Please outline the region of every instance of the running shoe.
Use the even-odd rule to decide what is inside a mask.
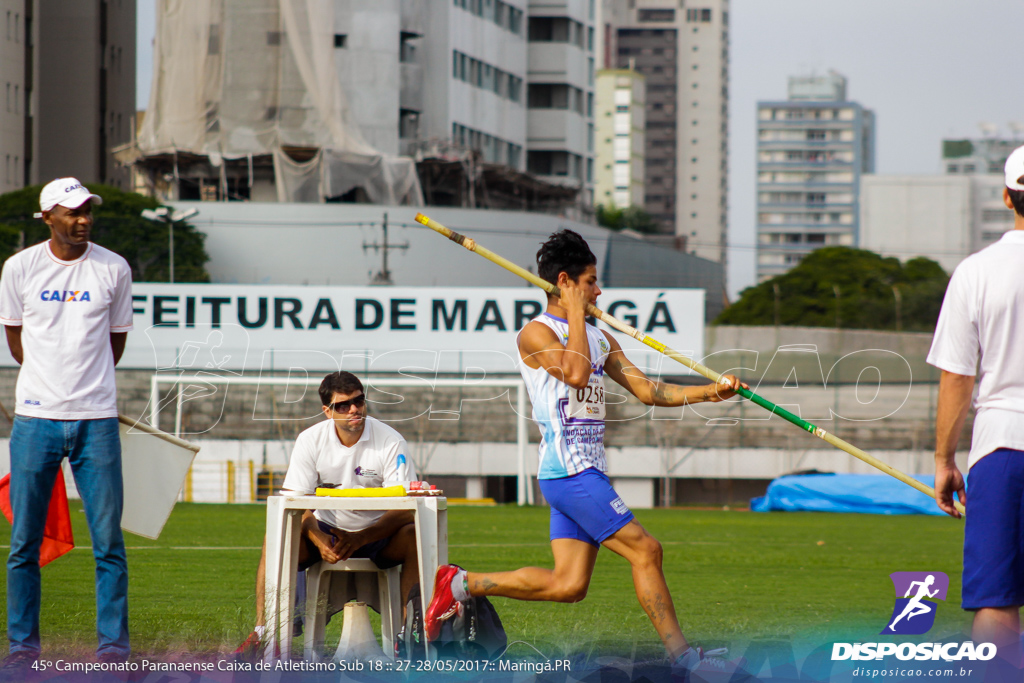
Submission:
[[[696,665],[688,669],[677,664],[673,666],[672,677],[674,681],[680,681],[684,683],[738,683],[745,681],[752,680],[752,676],[742,668],[746,665],[746,660],[743,656],[731,661],[724,658],[728,652],[728,648],[722,648],[706,651],[697,646],[696,652],[700,659]]]
[[[432,642],[438,638],[441,628],[441,623],[456,614],[459,608],[459,603],[452,594],[452,582],[461,570],[458,565],[449,564],[439,567],[436,574],[433,596],[426,613],[424,620],[424,628],[427,642]]]

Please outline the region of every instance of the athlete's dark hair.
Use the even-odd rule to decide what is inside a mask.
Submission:
[[[357,377],[350,372],[342,371],[327,374],[319,387],[319,395],[321,399],[322,405],[327,406],[331,404],[334,393],[345,394],[349,394],[359,390],[365,392],[363,385]]]
[[[536,256],[539,276],[548,282],[556,283],[560,272],[565,272],[574,281],[591,265],[596,265],[597,259],[582,236],[572,230],[564,229],[551,235],[547,241],[543,243]]]
[[[1011,189],[1007,188],[1012,203],[1017,214],[1024,217],[1024,191]],[[1024,183],[1024,175],[1016,181],[1019,183]]]

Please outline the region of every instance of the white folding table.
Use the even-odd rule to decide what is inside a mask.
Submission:
[[[438,566],[448,563],[447,499],[439,496],[373,497],[323,497],[307,495],[279,495],[267,497],[267,512],[265,586],[266,626],[271,641],[265,652],[272,658],[276,643],[285,644],[280,649],[282,658],[289,658],[293,631],[293,612],[302,515],[305,510],[413,510],[419,562],[419,580],[423,614],[425,615],[432,596],[434,579]],[[434,653],[427,643],[427,656],[432,658]]]

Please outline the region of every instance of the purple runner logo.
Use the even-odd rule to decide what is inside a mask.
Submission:
[[[945,600],[949,583],[948,575],[941,572],[895,572],[889,575],[893,582],[896,596],[895,605],[889,623],[880,634],[920,635],[930,630],[934,624],[937,607],[935,600]]]

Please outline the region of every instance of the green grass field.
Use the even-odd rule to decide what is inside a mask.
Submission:
[[[950,576],[950,591],[931,635],[961,632],[969,627],[969,617],[959,609],[963,523],[941,517],[798,513],[759,514],[746,512],[674,509],[637,511],[637,518],[665,545],[665,573],[688,638],[711,647],[765,637],[829,640],[875,639],[893,608],[893,587],[888,575],[894,571],[942,571]],[[264,506],[179,504],[158,541],[128,535],[130,578],[130,625],[135,653],[154,656],[184,652],[207,654],[232,650],[251,629],[254,615],[254,577],[265,520]],[[525,641],[550,654],[596,650],[629,656],[656,655],[661,651],[654,631],[634,597],[628,563],[602,549],[587,598],[578,604],[525,603],[502,599],[493,600],[511,641]],[[449,511],[450,560],[476,570],[506,570],[525,565],[552,566],[547,537],[547,508],[455,507]],[[43,569],[42,638],[46,655],[90,653],[95,647],[93,565],[90,551],[79,548]],[[71,501],[78,546],[88,546],[88,534],[80,503]],[[1,524],[0,544],[8,544],[10,525]],[[509,654],[531,652],[525,645],[517,645]]]

